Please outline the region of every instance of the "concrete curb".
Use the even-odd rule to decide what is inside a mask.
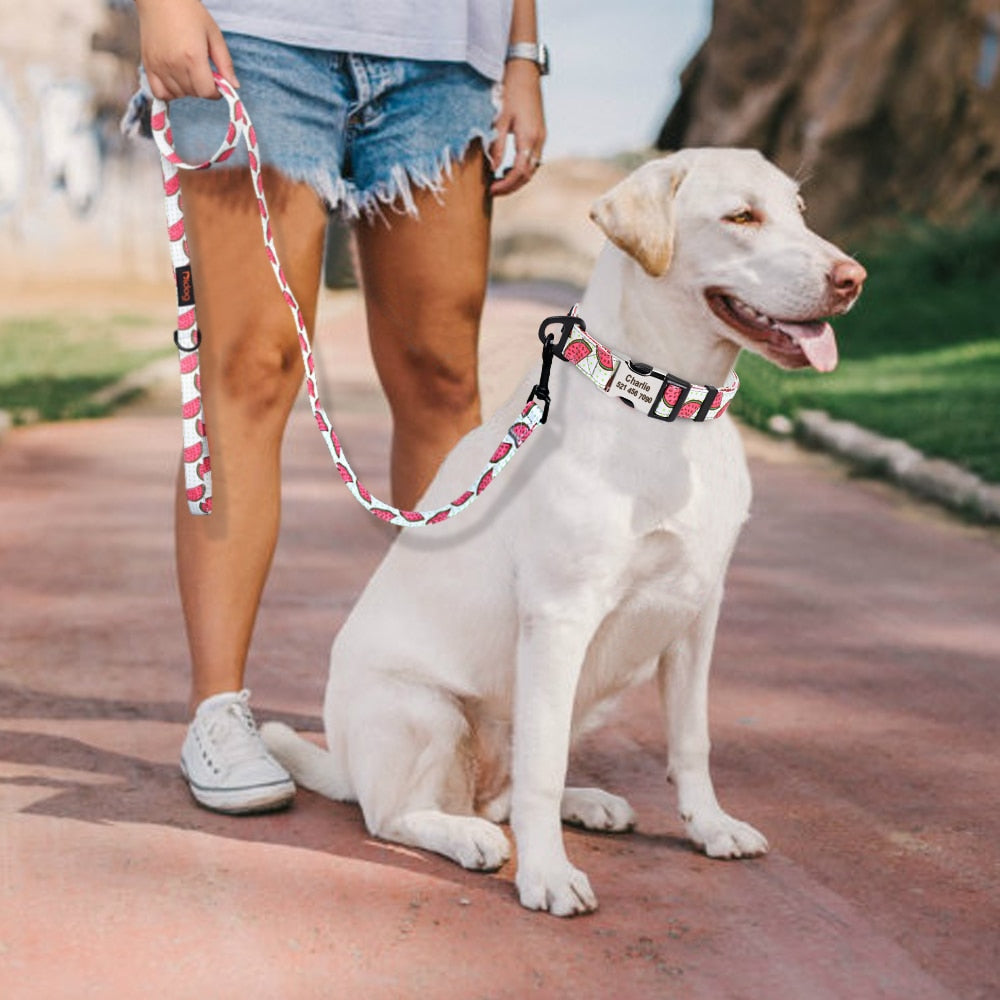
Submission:
[[[949,509],[986,523],[1000,523],[1000,486],[990,484],[952,462],[927,458],[923,453],[901,441],[881,436],[848,421],[836,420],[823,411],[808,410],[798,413],[793,421],[781,420],[772,423],[772,429],[779,433],[791,431],[797,440],[830,453],[865,471],[881,475],[920,498],[936,502]]]

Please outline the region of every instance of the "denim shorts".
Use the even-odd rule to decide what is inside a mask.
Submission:
[[[498,107],[497,85],[464,63],[396,59],[304,48],[227,32],[226,40],[240,84],[239,92],[256,130],[262,160],[293,180],[308,182],[330,209],[349,219],[379,215],[385,207],[416,215],[413,188],[441,191],[454,163],[463,159],[472,143],[488,144]],[[186,98],[170,101],[169,110],[177,153],[188,162],[202,162],[215,152],[226,132],[229,111],[225,102]],[[225,165],[247,165],[246,149],[242,144]]]

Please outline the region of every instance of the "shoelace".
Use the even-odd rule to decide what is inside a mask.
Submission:
[[[239,694],[238,698],[213,712],[206,726],[206,734],[212,743],[225,758],[228,764],[239,764],[259,758],[261,754],[261,746],[258,740],[258,730],[249,706],[249,692],[245,690]]]

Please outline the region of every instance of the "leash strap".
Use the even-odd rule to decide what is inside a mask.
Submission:
[[[154,99],[150,126],[161,157],[170,250],[178,297],[178,323],[175,335],[181,374],[185,485],[189,509],[192,514],[211,514],[212,505],[211,462],[201,396],[199,350],[201,338],[195,312],[195,298],[181,204],[179,170],[204,170],[231,157],[241,140],[246,144],[252,181],[258,200],[265,251],[282,294],[295,321],[306,377],[307,392],[314,418],[345,485],[359,503],[379,520],[405,527],[440,524],[467,508],[484,492],[542,420],[544,408],[541,402],[530,400],[494,452],[477,480],[447,506],[425,511],[403,510],[372,496],[353,470],[318,396],[313,355],[301,310],[285,276],[275,248],[263,186],[256,133],[245,107],[229,82],[215,73],[216,86],[229,107],[230,119],[225,137],[213,157],[200,164],[187,164],[175,151],[166,102]]]

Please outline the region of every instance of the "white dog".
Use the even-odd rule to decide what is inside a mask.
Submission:
[[[373,835],[447,855],[467,868],[494,870],[509,858],[509,842],[498,823],[510,819],[518,850],[517,886],[522,905],[564,916],[592,910],[598,905],[586,876],[567,860],[559,821],[605,831],[628,830],[635,817],[626,800],[600,790],[564,787],[571,743],[623,689],[656,676],[666,716],[669,777],[677,788],[681,820],[690,839],[712,857],[750,857],[767,852],[765,836],[721,809],[709,774],[708,675],[726,568],[751,498],[748,472],[737,428],[727,418],[713,419],[732,389],[732,365],[745,347],[783,367],[831,370],[838,361],[833,332],[823,317],[844,312],[855,302],[866,275],[862,266],[806,228],[795,183],[752,150],[689,149],[644,165],[595,203],[591,216],[609,237],[579,309],[589,334],[605,347],[597,348],[567,323],[566,361],[553,361],[550,417],[477,504],[457,519],[425,531],[401,533],[334,642],[324,711],[327,751],[275,723],[263,728],[268,745],[301,784],[336,799],[357,800]],[[465,436],[444,464],[422,507],[444,502],[475,476],[511,421],[512,408],[502,408],[489,423]],[[585,377],[572,369],[592,347],[606,375]],[[510,407],[519,408],[533,386],[533,372]],[[684,379],[698,383],[683,399]]]

